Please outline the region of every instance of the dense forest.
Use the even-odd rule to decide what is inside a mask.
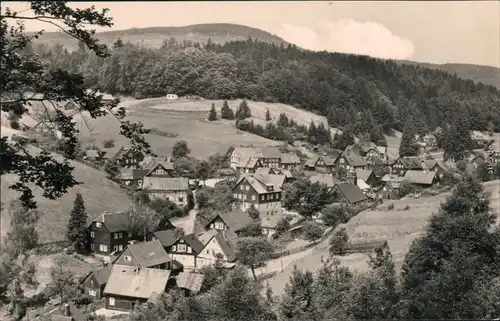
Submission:
[[[234,41],[223,44],[179,42],[172,38],[165,41],[160,48],[142,47],[117,40],[112,47],[113,55],[108,58],[100,58],[88,52],[83,45],[71,53],[58,44],[51,47],[41,44],[32,49],[54,68],[60,68],[84,74],[88,86],[113,94],[130,95],[138,98],[157,97],[172,93],[180,95],[196,95],[211,99],[224,99],[243,98],[260,101],[285,103],[326,116],[332,127],[354,126],[363,119],[373,119],[373,125],[387,133],[393,128],[402,131],[406,122],[410,120],[416,125],[418,132],[424,132],[446,124],[453,124],[457,115],[469,120],[460,125],[479,130],[500,131],[500,95],[497,88],[468,80],[441,71],[363,56],[302,50],[292,45],[275,45],[249,39],[245,41]]]

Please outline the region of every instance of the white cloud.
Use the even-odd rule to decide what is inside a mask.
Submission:
[[[383,25],[375,22],[361,22],[350,19],[342,19],[335,22],[329,22],[322,24],[320,28],[316,31],[312,30],[314,29],[299,27],[289,24],[285,24],[275,33],[282,38],[303,48],[311,50],[338,52],[368,55],[374,57],[388,59],[407,59],[413,56],[415,49],[413,43],[408,39],[399,37],[393,33]]]

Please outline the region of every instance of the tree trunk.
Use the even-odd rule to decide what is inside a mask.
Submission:
[[[255,282],[257,279],[255,272],[254,265],[251,265],[251,268],[252,274],[253,275]]]

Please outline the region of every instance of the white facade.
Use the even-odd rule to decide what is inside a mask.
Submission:
[[[157,198],[171,201],[172,202],[179,206],[183,206],[187,205],[187,191],[181,190],[183,191],[148,191],[148,193],[152,199]]]
[[[208,243],[202,251],[197,257],[196,261],[197,269],[200,269],[206,266],[210,266],[214,264],[216,260],[216,255],[217,253],[221,254],[224,261],[228,261],[227,256],[223,252],[216,238],[214,236]]]

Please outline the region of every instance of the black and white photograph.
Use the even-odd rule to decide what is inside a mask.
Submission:
[[[0,197],[0,321],[298,321],[431,320],[500,320],[500,1],[0,1]]]

